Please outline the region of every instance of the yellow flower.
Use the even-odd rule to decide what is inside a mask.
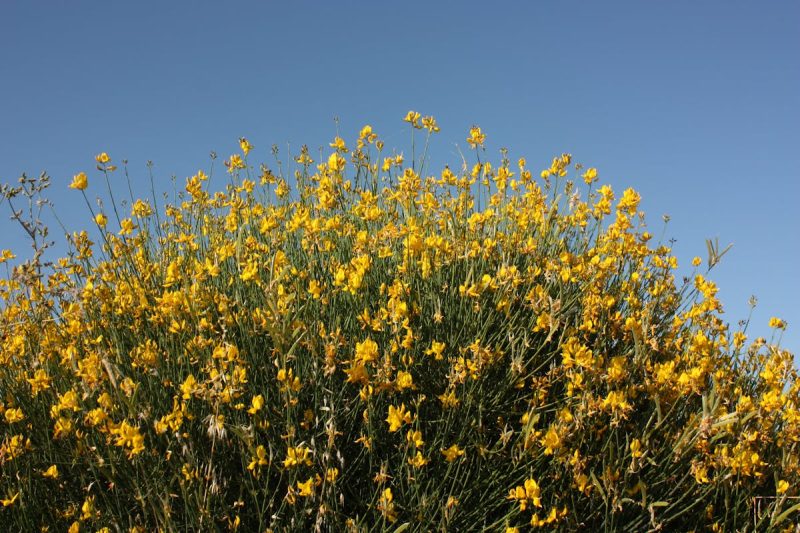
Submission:
[[[103,152],[95,156],[95,160],[100,164],[104,164],[109,163],[110,159],[107,153]]]
[[[395,383],[397,390],[401,391],[407,388],[412,388],[414,387],[412,375],[408,372],[404,371],[399,371],[396,378]]]
[[[252,415],[256,414],[264,405],[264,399],[262,395],[258,395],[252,398],[252,407],[247,410],[248,413]]]
[[[540,492],[540,488],[537,482],[533,479],[528,479],[524,482],[524,486],[526,497],[537,507],[541,507]]]
[[[694,463],[692,466],[692,470],[695,477],[696,482],[699,484],[705,484],[710,482],[708,475],[708,470],[706,466],[700,463]]]
[[[121,221],[121,228],[119,232],[120,235],[127,235],[131,234],[136,227],[132,220],[130,218],[126,218]]]
[[[425,351],[425,355],[433,355],[436,360],[443,360],[443,352],[446,347],[445,343],[436,341],[432,341],[431,347]]]
[[[95,221],[98,226],[101,227],[105,227],[107,223],[107,216],[102,213],[98,213],[95,217]]]
[[[447,392],[442,394],[436,397],[442,402],[442,407],[446,409],[450,408],[454,408],[460,405],[460,399],[456,397],[455,390],[450,388]]]
[[[452,462],[458,458],[465,455],[465,450],[459,448],[458,444],[454,444],[448,448],[441,451],[442,454],[448,462]]]
[[[56,464],[52,465],[46,470],[42,473],[43,477],[49,478],[52,479],[56,479],[59,477],[59,473]]]
[[[789,483],[785,480],[780,480],[777,485],[776,492],[779,494],[783,494],[787,492],[789,488]]]
[[[242,159],[238,154],[232,154],[228,160],[224,162],[225,165],[228,169],[228,173],[234,173],[238,169],[242,169],[246,167],[245,163]]]
[[[63,410],[70,409],[77,412],[79,409],[77,393],[73,390],[69,390],[62,395],[60,395],[58,404],[51,407],[51,416],[56,417]]]
[[[358,361],[364,363],[372,361],[376,359],[378,354],[378,347],[376,342],[370,339],[366,339],[365,341],[357,343],[355,356]]]
[[[378,503],[377,508],[381,514],[391,522],[395,522],[397,518],[393,500],[393,495],[391,489],[387,487],[381,494]]]
[[[629,188],[624,191],[623,196],[620,200],[617,207],[621,211],[627,212],[631,216],[635,214],[641,199],[639,194],[633,188]]]
[[[776,317],[771,317],[768,324],[770,328],[785,329],[786,327],[786,323],[782,320]]]
[[[20,494],[21,493],[17,492],[14,494],[4,499],[0,500],[0,504],[1,502],[3,507],[8,507],[14,505],[17,500]]]
[[[421,447],[425,444],[422,438],[422,433],[417,430],[415,431],[409,430],[407,434],[407,441],[417,447]]]
[[[183,384],[181,385],[182,399],[186,400],[190,399],[197,389],[198,388],[196,380],[191,373],[185,380]]]
[[[130,457],[144,451],[144,438],[140,433],[138,427],[130,425],[127,421],[124,421],[115,429],[111,432],[116,435],[116,440],[115,444],[120,447],[129,448],[127,452],[129,457]]]
[[[561,447],[561,438],[554,426],[550,426],[549,430],[547,432],[544,437],[541,441],[541,444],[545,447],[544,451],[545,455],[551,455],[557,450]]]
[[[99,514],[95,507],[95,496],[90,496],[86,498],[81,507],[81,520],[89,520],[97,517]]]
[[[576,337],[570,337],[563,346],[562,351],[562,359],[563,365],[567,368],[571,368],[576,365],[585,368],[591,367],[593,362],[593,355],[592,351],[582,344],[580,342]]]
[[[347,148],[344,140],[340,137],[336,136],[334,140],[329,146],[336,149],[336,150],[344,152],[347,152]]]
[[[88,185],[88,180],[87,176],[84,172],[80,172],[73,177],[73,182],[68,186],[73,189],[81,190],[85,190]]]
[[[403,120],[410,123],[413,127],[417,128],[421,128],[419,121],[422,115],[418,112],[413,111],[409,111]]]
[[[388,413],[386,420],[389,425],[389,432],[395,432],[400,429],[404,423],[409,423],[412,421],[410,412],[406,410],[405,405],[401,404],[399,408],[393,406],[389,406]]]
[[[54,439],[59,439],[67,436],[72,433],[73,427],[73,423],[71,419],[63,417],[58,417],[54,425],[53,436]]]
[[[16,257],[14,253],[10,250],[9,249],[5,249],[0,251],[0,264],[1,264],[5,262]]]
[[[298,482],[297,485],[300,496],[307,497],[313,495],[314,482],[314,478],[310,477],[304,483]]]
[[[240,146],[245,156],[247,156],[251,150],[252,149],[252,145],[250,144],[246,138],[243,137],[239,139]]]
[[[605,408],[610,408],[611,412],[624,411],[630,408],[630,404],[626,401],[626,396],[624,391],[610,391],[606,397],[602,402],[602,406]]]
[[[317,280],[311,280],[308,285],[308,289],[307,290],[310,295],[315,299],[320,299],[322,290],[322,287]]]
[[[266,449],[263,445],[257,446],[255,455],[252,459],[247,468],[248,470],[253,471],[259,467],[268,464]]]
[[[440,129],[434,117],[430,116],[422,117],[422,126],[430,132],[433,133],[439,133]]]
[[[424,466],[428,463],[428,460],[424,457],[420,451],[417,451],[415,456],[408,458],[408,464],[416,468],[420,468]]]
[[[485,139],[485,135],[478,126],[474,126],[470,129],[469,136],[467,139],[468,144],[473,148],[477,148],[479,146],[483,146]]]
[[[309,457],[309,450],[303,446],[291,447],[287,449],[287,456],[283,463],[286,468],[297,466],[301,464],[311,465],[311,461]]]
[[[595,168],[590,168],[586,170],[586,171],[582,176],[586,184],[590,184],[597,180],[597,169]]]
[[[336,483],[334,482],[338,479],[339,473],[339,469],[335,467],[327,468],[325,478],[326,482],[331,483]]]
[[[530,478],[524,481],[524,485],[510,489],[507,499],[519,501],[520,511],[525,511],[530,503],[536,507],[542,507],[540,496],[540,488],[537,482],[534,479]]]
[[[641,447],[641,443],[639,439],[635,439],[630,442],[629,446],[632,458],[637,458],[642,456]]]
[[[5,418],[8,423],[11,424],[21,421],[25,418],[24,414],[20,408],[11,408],[6,410],[5,414]]]
[[[345,169],[346,165],[346,160],[337,152],[333,152],[330,156],[328,160],[328,168],[333,172],[337,173],[341,172]]]

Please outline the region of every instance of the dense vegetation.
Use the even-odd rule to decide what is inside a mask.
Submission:
[[[776,343],[785,323],[773,318],[774,340],[752,339],[723,322],[716,287],[696,257],[692,277],[677,282],[675,256],[646,230],[637,192],[597,185],[598,173],[561,154],[544,171],[532,171],[524,159],[488,163],[481,128],[470,129],[466,159],[433,175],[425,165],[429,139],[439,130],[434,119],[411,112],[405,118],[426,154],[389,152],[368,125],[350,147],[338,136],[317,162],[305,147],[287,163],[276,150],[274,168],[254,163],[249,141],[225,161],[226,173],[200,171],[167,203],[157,195],[141,200],[111,183],[123,174],[105,152],[97,156],[97,176],[75,175],[70,193],[84,197],[95,228],[68,235],[70,254],[47,265],[47,232],[37,215],[50,179],[25,177],[2,193],[38,252],[0,279],[0,500],[0,529],[64,531],[283,530],[391,531],[546,530],[792,531],[798,518],[800,390],[792,355]],[[720,250],[709,244],[708,270],[719,260]],[[91,202],[86,191],[104,191],[103,202]],[[224,190],[212,193],[210,182],[226,179]]]

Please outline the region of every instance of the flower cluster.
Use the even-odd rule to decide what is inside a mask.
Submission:
[[[0,253],[9,275],[0,281],[0,525],[3,530],[137,531],[166,530],[371,530],[374,526],[420,530],[577,529],[734,530],[755,519],[757,529],[783,529],[799,518],[792,502],[800,485],[800,386],[792,355],[777,342],[787,323],[774,317],[775,339],[753,339],[724,323],[716,286],[696,260],[684,284],[676,281],[677,261],[667,244],[655,241],[645,226],[638,192],[594,185],[600,174],[563,153],[537,173],[523,159],[488,162],[486,133],[475,125],[465,137],[475,161],[432,172],[424,155],[390,152],[371,126],[364,126],[352,146],[337,136],[316,162],[307,146],[275,170],[253,161],[259,149],[242,137],[220,176],[207,169],[187,178],[171,203],[160,205],[158,197],[120,202],[109,184],[121,174],[107,153],[96,156],[97,178],[79,171],[68,186],[85,199],[93,229],[67,235],[71,253],[47,266],[41,255],[12,267],[13,252]],[[428,141],[441,130],[435,118],[411,111],[404,120]],[[106,181],[110,195],[95,207],[88,199],[97,179]],[[11,204],[19,194],[39,188],[2,189]],[[41,226],[21,220],[35,237]],[[766,503],[755,513],[754,497]]]

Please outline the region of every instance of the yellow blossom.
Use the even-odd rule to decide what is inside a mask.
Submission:
[[[258,445],[255,451],[255,454],[251,461],[248,465],[247,469],[251,471],[255,471],[261,466],[268,465],[267,453],[265,447],[262,445]]]
[[[428,463],[428,460],[424,457],[420,451],[417,451],[414,457],[407,458],[407,463],[415,468],[420,468],[424,466]]]
[[[243,152],[246,157],[252,149],[252,146],[246,138],[243,137],[239,139],[240,147]]]
[[[313,495],[314,483],[314,477],[310,477],[304,482],[297,482],[298,494],[303,497],[309,497]]]
[[[395,432],[400,429],[404,423],[410,423],[412,420],[410,412],[406,408],[404,404],[403,404],[398,408],[392,405],[389,406],[388,413],[386,420],[389,425],[389,432]]]
[[[388,486],[381,494],[380,499],[379,497],[377,508],[382,515],[391,522],[396,521],[397,517],[393,500],[393,494],[390,488]]]
[[[553,425],[548,430],[541,442],[545,449],[544,450],[545,455],[551,455],[561,447],[561,438]]]
[[[630,453],[631,453],[631,457],[635,459],[642,456],[641,446],[641,442],[638,438],[632,440],[629,445]]]
[[[410,111],[405,115],[404,121],[408,122],[416,128],[421,128],[419,121],[421,117],[420,113],[414,111]]]
[[[408,372],[404,371],[399,371],[396,378],[395,383],[397,390],[401,391],[405,389],[414,387],[413,379],[412,375]]]
[[[448,448],[441,451],[442,454],[448,462],[454,462],[457,458],[465,455],[465,450],[461,449],[457,444],[453,444]]]
[[[13,506],[18,499],[20,495],[19,491],[18,491],[12,495],[6,497],[1,500],[0,501],[3,507],[8,507]]]
[[[300,446],[296,447],[289,447],[287,450],[287,456],[283,462],[283,466],[288,468],[298,466],[302,464],[311,465],[310,450],[304,446]]]
[[[783,329],[787,328],[786,327],[786,323],[782,320],[776,317],[771,317],[768,324],[770,328]]]
[[[356,345],[356,350],[355,355],[357,360],[364,363],[373,361],[377,358],[378,352],[378,346],[376,342],[370,339],[367,339],[362,342],[358,342]]]
[[[73,189],[81,190],[85,190],[88,185],[88,180],[87,176],[84,172],[80,172],[74,176],[72,181],[69,187]]]
[[[263,396],[259,394],[258,396],[253,397],[251,403],[251,407],[247,411],[249,414],[254,415],[262,408],[264,404],[264,400]]]
[[[25,417],[23,411],[19,408],[11,408],[6,410],[5,414],[5,418],[8,423],[11,424],[24,420]]]
[[[478,126],[473,126],[470,130],[469,135],[466,139],[471,148],[476,148],[483,145],[485,141],[485,135]]]

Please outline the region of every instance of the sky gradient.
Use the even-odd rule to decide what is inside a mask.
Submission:
[[[757,2],[381,2],[293,2],[282,5],[260,2],[4,2],[0,6],[0,182],[13,182],[22,173],[50,173],[57,212],[70,231],[90,225],[80,194],[66,188],[74,174],[83,170],[95,179],[93,155],[106,150],[116,162],[127,158],[136,192],[148,191],[146,161],[153,160],[157,186],[166,190],[208,164],[210,150],[224,157],[237,150],[237,137],[246,136],[255,147],[255,159],[270,163],[273,143],[296,153],[301,145],[325,146],[336,133],[335,116],[342,136],[351,143],[361,126],[370,123],[388,146],[408,150],[409,132],[402,118],[409,109],[436,116],[443,132],[432,142],[432,168],[458,164],[469,127],[477,123],[487,135],[487,150],[494,161],[505,146],[513,160],[524,155],[533,169],[546,168],[554,155],[569,151],[576,161],[598,168],[600,181],[610,183],[618,193],[630,185],[640,191],[651,233],[662,235],[664,213],[672,218],[665,230],[685,275],[695,254],[705,258],[706,237],[734,246],[710,276],[718,285],[729,323],[748,317],[750,295],[759,297],[749,335],[770,337],[767,321],[775,315],[789,322],[782,344],[796,354],[800,351],[798,200],[800,191],[800,3],[791,1]],[[12,248],[21,258],[29,254],[22,230],[9,220],[6,205],[0,211],[0,248]]]

